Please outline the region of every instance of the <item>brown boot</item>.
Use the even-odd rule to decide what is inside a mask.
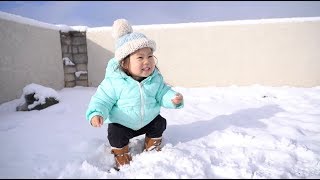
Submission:
[[[132,159],[132,158],[129,152],[129,146],[127,145],[122,148],[112,148],[111,153],[114,154],[116,165],[116,167],[119,171],[120,166],[127,164],[130,164],[130,162]]]
[[[162,137],[156,138],[150,138],[146,136],[145,138],[145,142],[144,149],[146,151],[153,151],[151,150],[161,151],[161,147],[160,146],[162,141]]]

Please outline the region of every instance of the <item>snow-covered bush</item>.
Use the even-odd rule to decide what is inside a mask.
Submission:
[[[58,103],[59,102],[59,98],[58,94],[54,89],[46,87],[36,84],[33,83],[28,85],[23,88],[23,92],[21,97],[22,101],[21,105],[20,105],[15,109],[18,111],[23,111],[40,110],[50,106]]]

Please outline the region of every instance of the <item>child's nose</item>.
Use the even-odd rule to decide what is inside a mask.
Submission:
[[[145,63],[143,64],[148,64],[150,62],[148,58],[145,58],[143,62]]]

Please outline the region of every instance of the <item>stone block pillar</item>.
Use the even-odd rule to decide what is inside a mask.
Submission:
[[[60,32],[61,45],[62,51],[62,58],[63,62],[64,70],[65,87],[84,86],[88,87],[88,79],[87,68],[88,60],[87,49],[86,36],[86,32],[70,31],[68,32]]]

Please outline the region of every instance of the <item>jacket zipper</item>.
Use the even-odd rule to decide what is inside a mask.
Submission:
[[[140,93],[141,106],[140,110],[141,120],[141,128],[143,124],[144,114],[144,102],[143,91],[142,84],[139,82],[138,82]]]

